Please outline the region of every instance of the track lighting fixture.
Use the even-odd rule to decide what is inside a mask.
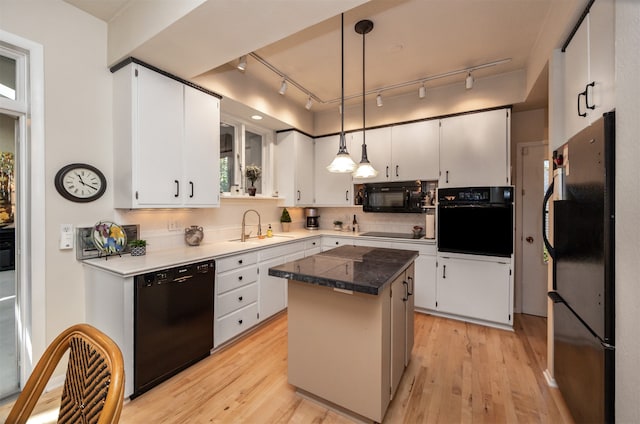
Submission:
[[[309,96],[305,106],[306,109],[309,110],[311,109],[313,102],[311,97]]]
[[[356,168],[356,164],[350,156],[347,150],[344,129],[344,114],[341,113],[341,131],[339,137],[339,149],[337,155],[327,167],[327,171],[334,173],[351,173]],[[341,14],[341,110],[343,110],[344,102],[344,14]]]
[[[278,91],[280,95],[284,95],[286,93],[288,86],[286,80],[283,80],[281,85],[279,91]]]
[[[238,66],[237,64],[237,69],[241,71],[245,71],[247,64],[247,55],[244,55],[239,58]]]
[[[423,82],[419,89],[419,98],[422,99],[426,96],[426,89],[424,85],[424,83]]]
[[[472,88],[473,87],[474,79],[470,71],[469,71],[465,81],[465,88],[468,90]]]
[[[383,101],[381,95],[382,94],[378,94],[376,98],[376,103],[378,107],[382,107],[383,105]]]

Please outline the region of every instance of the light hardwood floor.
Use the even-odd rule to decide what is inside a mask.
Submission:
[[[573,423],[557,390],[549,388],[542,374],[546,366],[546,322],[543,318],[516,314],[514,333],[422,314],[415,314],[415,344],[411,360],[397,393],[386,414],[384,423],[449,423],[472,422],[501,423]],[[284,313],[230,347],[216,353],[124,406],[121,423],[352,423],[349,418],[298,396],[287,382],[287,315]],[[53,392],[44,396],[42,410],[50,409],[53,402],[49,399],[57,394]],[[5,405],[0,411],[0,420],[6,417],[9,405]]]

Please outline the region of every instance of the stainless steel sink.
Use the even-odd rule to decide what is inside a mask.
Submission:
[[[259,238],[255,236],[246,239],[244,243],[250,242],[257,243],[266,241],[270,239],[281,238],[291,239],[295,237],[294,236],[286,235],[275,234],[270,238],[266,237],[266,236],[262,239]],[[236,238],[234,239],[227,240],[230,242],[241,242],[241,238]]]

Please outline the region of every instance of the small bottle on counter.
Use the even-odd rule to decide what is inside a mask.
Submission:
[[[273,233],[272,228],[270,223],[268,226],[268,227],[267,231],[266,236],[270,238],[271,237],[273,237]]]
[[[355,213],[353,217],[352,227],[352,231],[355,232],[359,232],[359,226],[356,217]]]

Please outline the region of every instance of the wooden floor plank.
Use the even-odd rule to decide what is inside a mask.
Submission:
[[[543,375],[546,364],[546,322],[544,318],[516,314],[513,332],[416,313],[415,318],[415,342],[412,358],[385,418],[384,423],[573,423],[557,389],[549,388]],[[299,396],[287,381],[287,314],[283,313],[259,329],[228,347],[217,352],[143,395],[125,404],[120,423],[286,423],[291,424],[304,423],[343,424],[353,422],[350,418]],[[44,395],[38,407],[40,411],[53,410],[51,423],[56,421],[55,409],[61,392],[57,390]],[[4,420],[12,404],[0,405],[0,420]]]

